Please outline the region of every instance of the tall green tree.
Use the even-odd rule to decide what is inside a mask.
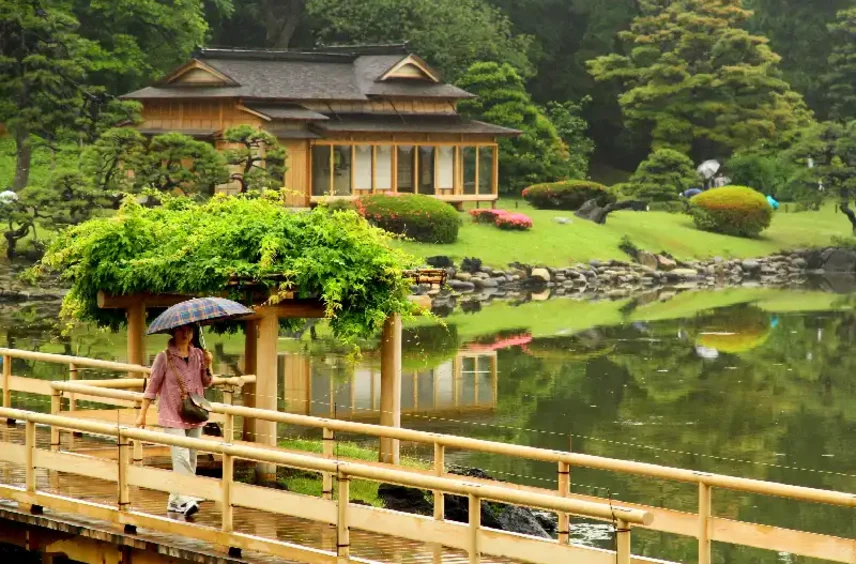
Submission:
[[[835,201],[839,209],[848,219],[855,233],[856,231],[856,214],[851,207],[851,203],[856,197],[856,120],[844,124],[836,122],[824,122],[802,130],[787,153],[798,171],[791,181],[798,186],[792,190],[796,193],[805,194],[804,198],[811,201],[825,197]]]
[[[514,33],[512,25],[506,16],[483,0],[433,0],[429,2],[422,0],[310,0],[307,7],[309,15],[315,20],[317,36],[324,43],[380,43],[408,41],[413,50],[443,72],[447,80],[455,80],[473,63],[479,61],[494,61],[508,63],[525,76],[533,74],[529,56],[531,37]]]
[[[532,101],[524,86],[522,79],[511,65],[491,62],[482,62],[472,65],[459,81],[460,86],[477,95],[475,99],[462,101],[459,105],[460,111],[466,115],[500,125],[520,130],[522,135],[499,140],[501,190],[517,194],[528,185],[567,178],[571,172],[568,150],[556,128]]]
[[[4,123],[16,143],[16,171],[12,189],[18,191],[28,185],[32,150],[32,134],[51,139],[56,138],[62,129],[72,126],[75,115],[83,105],[82,84],[85,79],[91,45],[77,35],[78,22],[70,13],[52,4],[43,5],[27,0],[3,0],[0,4],[0,123]]]
[[[300,45],[305,46],[312,46],[312,27],[306,13],[307,0],[235,0],[231,10],[226,11],[212,4],[206,11],[206,18],[211,28],[211,42],[216,45],[226,45],[238,47],[251,47],[286,48]]]
[[[829,115],[832,119],[841,120],[847,120],[856,118],[856,7],[846,10],[840,11],[837,16],[837,21],[829,26],[830,35],[834,38],[834,47],[829,57],[829,71],[825,78],[827,89],[827,96],[830,103]]]
[[[669,149],[661,149],[652,153],[649,158],[642,162],[631,177],[627,186],[627,192],[635,198],[650,202],[670,202],[678,200],[680,194],[689,189],[701,185],[701,179],[696,171],[692,160],[682,153]]]
[[[591,73],[599,82],[617,81],[624,88],[619,100],[629,126],[651,132],[654,148],[672,148],[699,158],[724,155],[762,139],[774,137],[809,122],[811,116],[802,99],[779,75],[777,64],[780,58],[770,50],[765,38],[752,35],[740,28],[752,13],[741,8],[741,0],[640,0],[641,15],[634,20],[629,31],[619,34],[625,45],[623,53],[599,57],[589,63]]]
[[[569,155],[569,176],[584,178],[588,175],[591,156],[595,148],[594,143],[588,134],[589,125],[583,116],[583,109],[592,99],[586,96],[580,104],[571,101],[561,102],[548,102],[545,107],[544,113],[553,124],[568,149]]]
[[[788,81],[794,89],[803,95],[809,107],[822,119],[827,119],[829,107],[826,95],[827,87],[823,77],[828,71],[827,61],[836,45],[841,45],[829,32],[828,25],[835,22],[837,12],[856,5],[855,0],[745,0],[744,5],[755,13],[747,22],[747,29],[752,33],[768,37],[771,48],[783,58],[780,64],[784,79]]]

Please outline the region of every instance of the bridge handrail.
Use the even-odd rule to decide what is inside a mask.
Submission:
[[[288,424],[401,440],[517,457],[633,474],[654,478],[678,481],[753,493],[856,508],[856,494],[765,481],[696,471],[639,462],[504,443],[451,435],[331,419],[216,403],[212,403],[212,411],[229,416],[241,416]],[[83,384],[67,382],[52,382],[51,386],[57,390],[97,396],[101,394],[107,397],[138,402],[142,400],[142,393],[114,390],[95,390]]]
[[[377,467],[364,464],[331,460],[262,448],[245,446],[188,437],[179,437],[162,432],[140,429],[16,409],[0,408],[0,417],[123,439],[129,439],[169,446],[181,447],[253,461],[266,462],[311,471],[333,473],[337,475],[391,483],[414,488],[439,491],[453,495],[470,496],[502,503],[532,507],[548,511],[569,513],[581,516],[604,519],[617,519],[629,523],[649,525],[653,520],[653,515],[648,512],[614,505],[582,501],[523,491],[501,486],[491,486],[469,482],[464,477],[456,478],[421,475],[405,471]]]

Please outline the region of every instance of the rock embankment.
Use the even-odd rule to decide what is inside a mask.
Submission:
[[[835,274],[856,278],[856,249],[826,248],[785,252],[754,259],[724,259],[719,257],[697,261],[680,261],[666,254],[656,254],[640,251],[635,260],[596,260],[562,268],[513,263],[506,269],[497,269],[483,265],[479,259],[465,259],[458,267],[447,257],[430,257],[428,264],[446,269],[448,278],[446,287],[441,289],[414,285],[413,294],[429,296],[435,307],[457,296],[472,294],[484,299],[499,298],[515,298],[525,293],[534,299],[573,294],[596,294],[619,297],[660,288],[695,289],[739,286],[797,287],[805,284],[811,276]]]

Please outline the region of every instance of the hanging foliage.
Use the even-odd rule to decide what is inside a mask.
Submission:
[[[116,296],[145,292],[157,294],[225,295],[246,303],[246,285],[229,285],[239,279],[248,285],[268,287],[274,303],[283,292],[294,291],[296,298],[318,298],[324,302],[335,336],[348,341],[369,336],[381,328],[388,314],[410,312],[408,297],[410,285],[401,273],[414,265],[410,257],[388,245],[390,237],[353,212],[293,212],[284,207],[275,191],[261,195],[217,196],[201,205],[187,198],[167,198],[162,207],[145,208],[129,198],[114,218],[95,219],[61,232],[33,272],[35,276],[48,271],[57,272],[72,285],[63,303],[63,316],[115,328],[124,322],[124,311],[98,308],[97,299],[99,290]]]

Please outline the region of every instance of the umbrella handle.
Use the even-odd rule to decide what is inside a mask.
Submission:
[[[194,333],[194,346],[203,350],[207,349],[205,342],[202,326],[200,324],[196,324],[196,327]]]

